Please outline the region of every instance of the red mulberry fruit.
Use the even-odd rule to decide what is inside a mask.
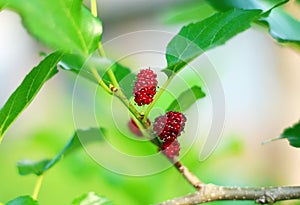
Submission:
[[[169,111],[165,115],[157,117],[155,120],[153,129],[154,131],[159,137],[163,142],[169,142],[171,143],[180,135],[184,128],[186,120],[186,118],[182,113]]]
[[[129,123],[128,121],[128,126],[131,132],[140,137],[143,135],[142,133],[136,124],[133,119],[130,119]]]
[[[142,105],[149,104],[153,101],[153,98],[156,93],[156,87],[158,83],[156,77],[157,79],[157,75],[152,70],[148,69],[144,69],[140,71],[137,76],[137,79],[134,86],[133,93],[135,102],[140,106]]]
[[[128,127],[132,133],[140,137],[144,136],[143,135],[141,131],[133,119],[131,118],[129,122],[128,123]],[[147,126],[150,126],[151,124],[150,120],[147,118]]]
[[[168,142],[164,142],[161,147],[162,152],[170,159],[174,159],[174,158],[179,156],[180,149],[180,145],[178,141],[176,140],[174,140],[174,141],[170,143]]]
[[[153,98],[156,93],[156,87],[154,86],[147,86],[149,87],[145,87],[136,92],[135,92],[134,96],[134,100],[139,106],[147,104],[150,104],[153,100]]]

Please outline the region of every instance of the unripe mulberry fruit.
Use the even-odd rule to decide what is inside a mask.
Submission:
[[[186,118],[182,113],[178,112],[168,111],[165,115],[157,117],[155,120],[153,127],[154,132],[155,132],[163,142],[172,142],[180,135],[184,128],[186,120]]]
[[[178,141],[176,140],[174,140],[174,141],[170,143],[171,142],[164,142],[161,147],[162,152],[170,159],[174,159],[174,158],[179,156],[180,149],[180,145]]]
[[[137,78],[137,79],[134,86],[133,93],[135,102],[140,106],[147,104],[150,104],[153,100],[153,98],[156,93],[157,79],[156,80],[157,76],[152,70],[148,69],[143,69],[138,73]]]

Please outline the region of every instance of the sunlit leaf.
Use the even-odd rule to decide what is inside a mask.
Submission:
[[[39,40],[53,48],[68,51],[76,52],[86,54],[93,52],[96,49],[102,33],[102,27],[101,22],[90,13],[88,9],[82,6],[82,0],[32,0],[28,1],[20,0],[5,0],[5,7],[16,12],[21,16],[23,24],[30,34],[31,34]]]
[[[105,129],[92,128],[88,130],[77,130],[74,135],[65,146],[54,158],[50,159],[44,159],[39,161],[23,160],[17,163],[17,167],[20,175],[26,175],[31,174],[40,175],[51,168],[63,158],[73,151],[87,144],[98,141],[102,141],[103,137],[103,132],[105,132]]]
[[[109,199],[99,196],[93,192],[89,192],[88,194],[85,194],[73,200],[72,205],[113,205],[113,204]]]
[[[22,196],[18,197],[6,203],[6,205],[38,205],[38,202],[30,197],[31,196]]]
[[[205,97],[205,93],[202,91],[201,87],[197,86],[193,86],[193,87],[181,93],[179,97],[170,104],[166,111],[171,111],[185,111],[199,99]]]
[[[210,17],[201,21],[196,23],[192,23],[188,25],[183,27],[180,31],[170,42],[167,47],[166,57],[168,65],[167,69],[163,71],[169,76],[174,72],[179,72],[187,63],[203,53],[204,52],[215,47],[223,44],[234,36],[250,27],[251,22],[258,17],[262,10],[252,10],[234,9],[223,13],[224,12],[217,13]]]
[[[33,68],[29,74],[24,79],[21,84],[9,98],[3,107],[0,111],[0,143],[4,134],[12,123],[25,108],[29,105],[41,88],[46,81],[48,80],[58,72],[57,67],[57,63],[60,61],[64,54],[61,52],[55,52],[46,57],[43,61],[41,61],[39,65]]]
[[[300,148],[300,122],[297,123],[291,127],[284,130],[280,137],[281,139],[285,138],[283,139],[288,139],[289,142],[291,146],[295,147]]]

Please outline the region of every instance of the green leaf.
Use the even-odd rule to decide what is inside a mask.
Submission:
[[[29,105],[41,88],[45,82],[55,75],[58,71],[56,67],[57,63],[60,61],[64,54],[61,52],[55,52],[46,57],[38,66],[34,67],[31,71],[25,78],[21,84],[9,98],[3,107],[0,111],[0,143],[2,140],[4,134],[9,127],[12,123],[25,108]]]
[[[248,1],[240,0],[228,0],[224,1],[214,0],[206,0],[206,2],[210,3],[213,7],[221,11],[225,11],[233,8],[248,9],[259,9],[264,11],[265,12],[272,10],[272,9],[281,5],[288,2],[290,0],[246,0]]]
[[[263,19],[261,19],[261,21],[266,22],[269,27],[269,32],[273,38],[280,42],[285,42],[294,43],[298,45],[300,45],[300,22],[287,13],[281,8],[275,8],[277,9],[273,9],[269,16]]]
[[[17,167],[20,175],[26,175],[31,174],[40,175],[44,173],[44,172],[48,170],[60,161],[61,159],[69,154],[75,150],[90,143],[104,139],[103,138],[103,132],[105,132],[105,129],[92,128],[88,130],[78,130],[75,132],[73,136],[65,146],[54,158],[50,159],[44,159],[39,161],[23,160],[17,163]]]
[[[288,139],[289,142],[291,146],[295,147],[300,148],[300,122],[297,123],[291,127],[284,130],[285,131],[281,134],[280,139],[284,139],[284,138]]]
[[[5,204],[7,205],[38,205],[38,202],[30,197],[31,196],[19,196],[21,197],[17,197],[17,198],[10,201]]]
[[[133,82],[135,78],[135,74],[132,73],[130,69],[112,60],[107,58],[103,58],[97,55],[93,56],[86,61],[83,57],[77,56],[79,55],[67,54],[62,60],[59,64],[62,69],[70,71],[76,74],[78,74],[95,83],[98,84],[97,80],[95,78],[91,72],[91,68],[96,68],[99,74],[102,78],[105,83],[109,86],[110,80],[107,74],[107,69],[111,69],[115,75],[118,82],[125,95],[129,98],[133,95],[132,94]]]
[[[44,167],[52,160],[46,159],[45,160],[39,161],[37,162],[29,160],[23,160],[18,162],[17,164],[18,170],[20,175],[27,175],[33,173],[38,176],[44,173],[43,172]]]
[[[90,192],[87,194],[85,194],[80,197],[77,198],[73,200],[72,205],[113,205],[113,203],[108,199],[95,194],[94,192]]]
[[[199,99],[205,97],[205,93],[202,91],[201,87],[197,86],[193,86],[193,87],[181,93],[179,97],[170,104],[166,111],[174,110],[179,111],[185,111]]]
[[[28,1],[18,0],[6,0],[6,8],[12,9],[20,15],[24,25],[29,32],[31,34],[39,40],[53,48],[69,52],[70,51],[86,54],[91,53],[97,48],[97,45],[100,40],[102,32],[102,27],[101,22],[90,13],[88,9],[82,6],[82,0],[32,0]]]
[[[206,51],[213,48],[223,44],[237,34],[249,28],[252,21],[256,19],[262,11],[260,10],[252,10],[235,9],[222,13],[217,13],[210,17],[201,21],[196,23],[192,23],[188,25],[183,27],[180,31],[170,42],[167,47],[166,57],[168,66],[164,71],[168,76],[172,75],[173,71],[175,73],[180,71],[187,63]]]
[[[196,1],[196,2],[181,4],[176,7],[170,9],[163,13],[162,20],[163,18],[164,23],[169,24],[174,24],[190,22],[194,21],[198,21],[207,17],[214,13],[216,11],[210,5],[202,1]]]
[[[217,9],[223,11],[234,8],[251,9],[260,9],[264,10],[267,15],[262,16],[257,22],[269,28],[269,32],[273,38],[280,42],[284,42],[295,43],[296,45],[300,45],[300,22],[287,13],[283,8],[279,6],[289,1],[287,0],[254,0],[245,1],[237,0],[220,1],[216,0],[206,0]]]

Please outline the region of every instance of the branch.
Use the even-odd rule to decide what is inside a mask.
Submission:
[[[174,162],[176,163],[173,162],[175,167],[176,167],[176,168],[190,184],[195,188],[196,188],[196,190],[200,191],[201,188],[202,190],[202,187],[203,183],[191,172],[188,170],[188,168],[183,165],[178,161]]]
[[[191,205],[214,201],[223,200],[253,200],[259,204],[272,204],[278,201],[297,199],[300,199],[300,186],[293,186],[271,187],[262,187],[258,188],[244,187],[227,187],[219,186],[212,184],[206,184],[201,186],[200,190],[194,193],[181,197],[166,201],[158,204],[159,205]]]

